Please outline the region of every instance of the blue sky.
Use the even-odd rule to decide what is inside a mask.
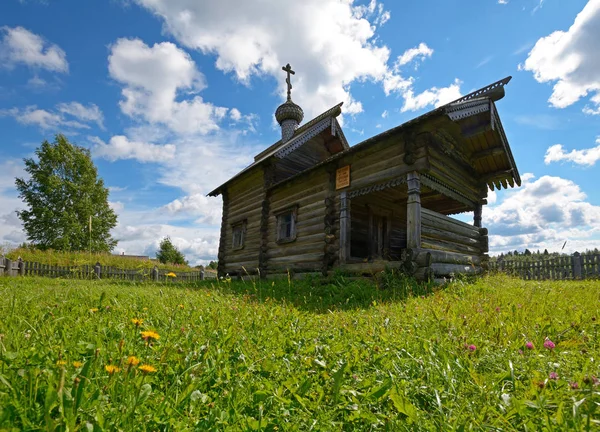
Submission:
[[[0,3],[0,127],[4,134],[0,147],[0,243],[16,243],[26,240],[14,211],[23,206],[14,189],[14,177],[22,174],[22,158],[30,156],[41,141],[63,132],[71,141],[91,149],[100,174],[111,189],[110,200],[120,219],[114,234],[120,240],[117,252],[153,255],[161,238],[168,234],[194,264],[216,258],[222,201],[204,195],[252,161],[252,156],[278,139],[280,133],[272,115],[285,96],[283,64],[290,62],[295,70],[293,98],[305,110],[305,121],[343,100],[343,130],[352,145],[507,75],[514,76],[498,108],[524,184],[509,192],[491,193],[483,223],[490,228],[492,253],[523,248],[559,250],[567,240],[566,252],[600,246],[600,171],[600,55],[596,45],[600,39],[600,0],[464,0],[404,2],[395,1],[307,0],[301,2],[221,0],[118,0],[90,2],[71,0],[6,0]]]

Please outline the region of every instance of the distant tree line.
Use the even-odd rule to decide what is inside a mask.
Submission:
[[[506,252],[490,258],[493,261],[501,259],[505,260],[520,261],[538,261],[555,257],[566,256],[570,256],[573,254],[558,252],[548,252],[548,249],[533,251],[526,249],[521,252],[517,250]],[[600,253],[598,247],[593,249],[587,249],[584,251],[580,251],[581,254],[596,254]]]

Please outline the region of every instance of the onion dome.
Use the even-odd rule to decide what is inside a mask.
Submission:
[[[302,108],[298,105],[293,102],[291,98],[277,108],[275,115],[277,121],[281,126],[285,120],[294,120],[298,124],[302,122],[304,115]]]

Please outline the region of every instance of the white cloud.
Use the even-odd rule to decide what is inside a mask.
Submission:
[[[535,78],[539,83],[555,82],[552,94],[549,99],[551,105],[558,108],[564,108],[573,104],[590,93],[595,93],[591,100],[600,110],[600,75],[598,71],[600,67],[600,52],[597,47],[600,36],[600,0],[590,0],[577,16],[568,31],[556,31],[538,40],[524,64],[519,68],[533,72]],[[588,113],[595,112],[593,108],[587,108]]]
[[[456,79],[454,83],[447,87],[438,88],[434,87],[414,96],[412,88],[406,90],[403,94],[405,102],[401,109],[401,112],[414,111],[424,108],[430,105],[440,106],[457,99],[461,97],[461,93],[460,89],[461,81]]]
[[[66,119],[60,114],[42,109],[38,109],[37,106],[29,106],[23,109],[15,108],[0,110],[0,117],[5,116],[13,117],[17,122],[26,125],[37,126],[45,130],[53,130],[57,132],[64,127],[78,129],[89,129],[89,125],[76,121]]]
[[[509,3],[509,0],[498,0],[497,3],[500,4],[505,5]]]
[[[84,122],[95,122],[100,128],[104,128],[103,121],[104,117],[102,112],[97,105],[93,104],[86,106],[78,102],[73,101],[69,103],[61,103],[57,105],[57,110],[64,114],[72,116]]]
[[[99,108],[95,105],[91,104],[87,107],[78,102],[71,102],[58,104],[55,111],[40,109],[34,105],[23,108],[15,108],[0,110],[0,117],[5,116],[13,117],[18,122],[25,125],[37,126],[44,130],[53,130],[57,132],[64,128],[83,129],[88,129],[91,127],[85,123],[94,122],[103,128],[103,115]],[[67,118],[73,116],[76,120]]]
[[[143,142],[129,140],[126,136],[118,135],[110,138],[108,144],[96,137],[90,137],[90,140],[95,143],[93,150],[94,156],[113,161],[124,159],[133,159],[143,163],[152,162],[156,162],[163,163],[173,159],[175,154],[176,149],[175,145],[169,144],[163,145],[159,145]]]
[[[402,55],[397,58],[396,65],[399,67],[408,64],[414,60],[420,58],[422,62],[424,59],[432,56],[434,51],[422,42],[417,47],[406,50]]]
[[[64,73],[68,72],[68,65],[65,52],[57,45],[48,42],[38,35],[35,34],[22,27],[18,27],[12,28],[5,26],[1,28],[4,36],[0,42],[0,59],[6,67],[13,67],[18,64],[22,64],[34,68],[46,69],[51,71]]]
[[[109,59],[109,70],[111,77],[124,85],[122,92],[124,98],[120,103],[121,110],[129,116],[141,118],[149,122],[167,125],[173,131],[181,134],[200,133],[207,133],[219,129],[218,122],[227,114],[227,109],[204,102],[200,96],[195,95],[205,87],[204,77],[198,70],[194,62],[188,54],[170,42],[158,43],[150,47],[138,39],[119,39],[111,48]],[[177,100],[183,93],[194,97],[177,102]]]
[[[589,239],[600,233],[600,206],[596,206],[586,201],[586,196],[578,185],[567,179],[546,175],[534,181],[530,173],[521,188],[503,193],[504,199],[498,204],[484,207],[484,226],[489,228],[491,250],[496,253],[517,249],[540,249],[557,250],[567,239],[573,248],[579,241],[588,239],[587,247],[595,247]]]
[[[215,225],[219,225],[221,221],[222,209],[220,200],[215,199],[207,196],[203,193],[197,193],[172,201],[160,209],[173,216],[184,215],[185,217],[192,216],[196,217],[195,223]]]
[[[341,101],[345,102],[344,113],[357,113],[362,111],[362,105],[352,97],[349,86],[353,82],[367,79],[381,81],[386,73],[389,49],[376,43],[375,36],[376,24],[382,25],[389,17],[382,5],[373,1],[366,6],[353,6],[350,1],[326,0],[309,0],[292,3],[275,0],[267,0],[258,5],[254,3],[235,0],[225,0],[221,2],[188,0],[135,0],[164,20],[165,30],[173,35],[185,46],[215,55],[217,68],[226,72],[232,72],[240,82],[249,83],[252,76],[270,74],[278,79],[281,96],[285,95],[285,75],[281,70],[281,65],[290,62],[295,69],[293,97],[303,108],[308,118]]]
[[[382,118],[387,118],[389,114],[387,110],[384,110],[381,115]]]
[[[552,146],[547,149],[544,160],[545,164],[549,164],[553,162],[570,161],[575,164],[587,166],[593,166],[596,162],[600,160],[600,137],[596,141],[598,145],[589,149],[575,150],[571,150],[570,152],[566,152],[561,144],[557,144]]]
[[[433,54],[433,50],[429,48],[426,44],[422,43],[417,47],[409,49],[399,56],[392,70],[387,72],[383,80],[384,93],[388,96],[393,93],[397,93],[404,98],[404,102],[401,112],[412,111],[416,111],[431,105],[439,106],[457,99],[462,95],[460,90],[461,80],[455,79],[454,83],[446,87],[433,87],[415,95],[414,84],[416,79],[412,77],[405,78],[401,75],[401,66],[405,65],[417,58],[425,59]]]

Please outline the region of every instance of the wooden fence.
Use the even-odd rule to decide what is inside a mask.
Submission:
[[[192,282],[216,278],[216,273],[200,271],[179,271],[160,269],[156,267],[149,269],[121,269],[109,266],[103,266],[99,263],[93,266],[88,265],[76,266],[61,266],[44,264],[20,260],[11,260],[4,257],[0,257],[0,276],[34,276],[55,277],[79,279],[113,279],[137,281],[158,281],[181,282]]]
[[[582,255],[576,251],[572,256],[567,256],[553,257],[546,259],[535,261],[527,261],[504,259],[498,259],[497,261],[489,263],[489,269],[503,272],[529,280],[558,280],[581,279],[593,279],[600,278],[600,254],[586,254]]]

